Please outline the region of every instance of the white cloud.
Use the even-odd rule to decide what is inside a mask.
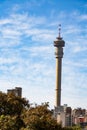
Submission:
[[[12,22],[8,19],[0,19],[0,26],[2,26],[6,24],[10,24]]]
[[[84,15],[80,15],[79,18],[79,19],[85,21],[83,20],[87,20],[87,14],[82,14]]]
[[[82,29],[75,27],[77,26],[72,25],[68,25],[66,28],[67,31],[65,32],[67,35],[70,34],[76,34],[82,31],[80,30]]]
[[[53,14],[50,14],[49,18],[47,18],[43,16],[37,16],[26,13],[25,12],[21,14],[13,13],[8,16],[4,17],[0,21],[0,74],[0,78],[1,90],[4,91],[9,88],[17,86],[19,86],[23,87],[23,95],[28,98],[29,98],[30,101],[41,103],[39,102],[50,101],[51,106],[55,105],[54,104],[55,76],[55,60],[53,42],[55,39],[57,35],[54,30],[61,21],[63,24],[64,31],[62,31],[64,38],[66,42],[64,50],[63,67],[62,76],[62,103],[69,103],[72,107],[72,104],[76,106],[80,104],[80,101],[76,98],[79,98],[79,92],[83,94],[81,96],[83,100],[84,99],[85,99],[84,95],[85,93],[82,89],[82,86],[86,91],[86,80],[87,74],[84,72],[86,68],[87,60],[86,56],[84,58],[83,53],[86,55],[86,50],[87,50],[86,45],[87,45],[86,40],[87,36],[82,33],[87,32],[85,27],[84,29],[82,25],[80,25],[81,20],[87,20],[86,15],[82,15],[80,16],[78,12],[71,13],[71,11],[68,15],[62,11],[59,15],[57,11],[55,14],[55,10],[54,9]],[[58,16],[53,16],[57,13]],[[68,16],[70,20],[65,19],[67,18]],[[16,6],[18,11],[19,7]],[[71,102],[75,102],[75,104],[73,103]],[[13,9],[16,10],[16,8]],[[41,5],[36,5],[39,6]],[[73,13],[73,17],[72,16]]]
[[[75,53],[83,51],[86,51],[87,49],[84,45],[84,47],[79,46],[75,46],[74,50],[72,51]]]

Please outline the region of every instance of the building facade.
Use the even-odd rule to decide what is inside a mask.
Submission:
[[[15,95],[16,96],[22,97],[22,88],[20,87],[16,87],[13,89],[9,89],[8,88],[7,93],[11,93]]]
[[[86,127],[87,125],[87,110],[86,109],[78,108],[76,110],[75,108],[72,112],[72,119],[73,117],[72,123],[75,125],[80,125],[82,127]]]
[[[57,123],[62,125],[62,127],[65,127],[72,126],[72,110],[70,106],[69,108],[66,104],[62,106],[60,106],[54,109],[54,116],[57,121]]]

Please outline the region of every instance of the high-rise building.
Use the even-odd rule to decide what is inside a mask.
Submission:
[[[65,103],[65,105],[57,107],[55,107],[54,114],[55,119],[56,119],[58,124],[61,124],[62,127],[65,127],[72,126],[72,111],[71,107],[68,107]]]
[[[12,93],[16,96],[22,97],[22,88],[20,87],[16,87],[13,89],[9,89],[8,88],[7,93]]]

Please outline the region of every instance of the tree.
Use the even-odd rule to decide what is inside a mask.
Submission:
[[[28,111],[26,111],[24,120],[26,127],[27,128],[22,130],[28,130],[26,129],[31,130],[57,130],[59,127],[60,129],[61,130],[61,126],[58,125],[56,121],[52,116],[52,112],[48,109],[48,103],[44,103],[46,104],[39,105],[35,107],[31,107]]]
[[[44,103],[40,105],[35,105],[34,107],[30,106],[29,102],[24,98],[19,97],[12,94],[7,94],[0,92],[0,130],[80,130],[80,128],[79,127],[63,128],[59,125],[58,125],[56,121],[53,117],[53,114],[51,110],[49,110],[49,105],[48,103]]]
[[[29,107],[29,105],[28,101],[24,98],[18,97],[20,96],[15,96],[15,95],[11,93],[12,94],[7,94],[0,92],[0,115],[21,115],[21,114],[24,109]]]
[[[0,115],[5,114],[5,112],[6,112],[8,107],[7,104],[7,95],[4,93],[0,92]]]
[[[7,94],[0,92],[0,130],[11,130],[9,129],[14,130],[20,130],[22,126],[23,128],[25,125],[25,124],[21,116],[24,111],[24,110],[28,109],[30,105],[29,105],[28,101],[24,98],[19,97],[12,94]]]
[[[29,108],[29,106],[30,106],[28,101],[24,98],[22,98],[18,96],[12,95],[14,94],[8,94],[7,97],[7,105],[9,105],[8,109],[9,107],[8,112],[8,114],[11,115],[16,115],[20,116],[23,111],[25,108]]]

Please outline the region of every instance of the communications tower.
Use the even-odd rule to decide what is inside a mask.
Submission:
[[[58,36],[54,42],[55,51],[56,65],[56,105],[55,103],[56,106],[55,107],[61,106],[61,79],[62,65],[63,52],[63,48],[65,45],[65,41],[62,39],[61,34],[61,25],[59,25],[59,32]]]

